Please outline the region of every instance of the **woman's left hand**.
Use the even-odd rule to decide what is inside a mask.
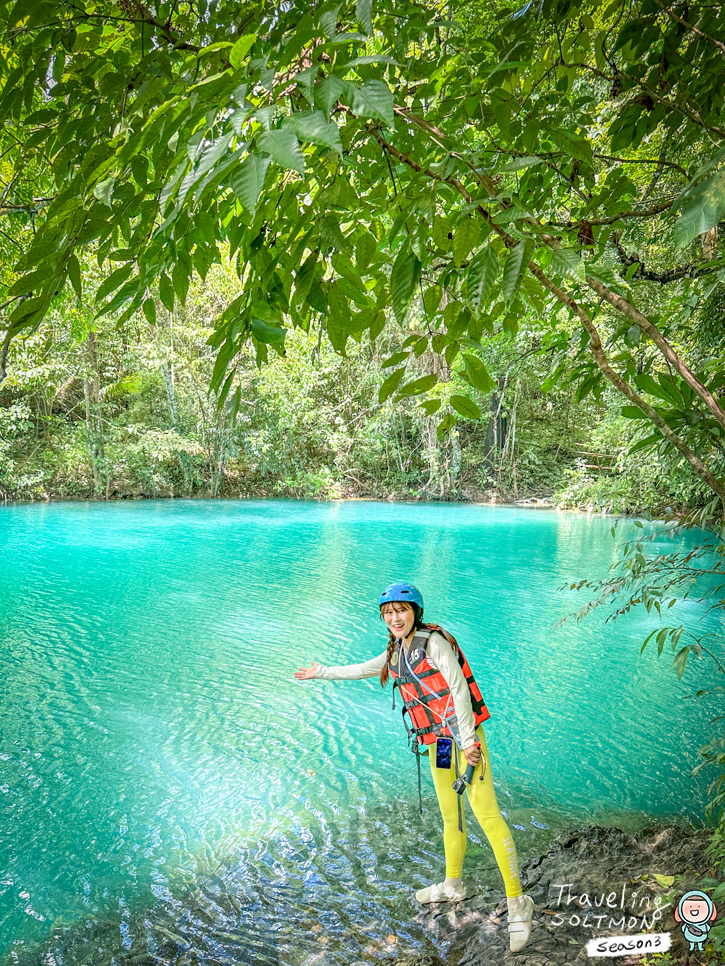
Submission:
[[[480,745],[476,744],[473,744],[462,750],[468,764],[475,767],[481,758],[481,752]]]

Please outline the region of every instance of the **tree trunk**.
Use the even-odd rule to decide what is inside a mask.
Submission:
[[[168,404],[173,427],[176,432],[180,434],[179,419],[175,396],[175,391],[171,375],[170,366],[168,360],[164,360],[161,365],[162,373],[166,390]]]
[[[96,339],[95,332],[89,330],[86,342],[87,366],[87,374],[84,380],[84,391],[86,426],[93,478],[93,488],[95,496],[100,496],[104,488],[104,446],[102,432],[100,385],[96,347]],[[106,494],[109,486],[105,486]]]
[[[7,371],[6,367],[11,337],[9,329],[2,344],[2,350],[0,350],[0,384],[4,381],[7,375]]]
[[[173,376],[173,372],[168,359],[164,359],[161,364],[161,369],[166,391],[168,405],[173,428],[179,437],[183,435],[178,414]],[[193,487],[193,476],[191,458],[188,452],[179,451],[178,456],[184,478],[185,490],[189,493]],[[212,484],[212,496],[216,495],[214,482]]]

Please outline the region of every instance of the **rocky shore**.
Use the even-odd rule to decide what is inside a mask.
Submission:
[[[632,835],[617,828],[581,827],[559,836],[544,855],[530,862],[521,872],[525,890],[535,899],[536,907],[532,936],[527,946],[516,955],[509,952],[505,898],[493,894],[473,896],[451,908],[441,904],[427,912],[430,936],[444,952],[445,959],[429,955],[399,962],[398,966],[500,966],[557,966],[592,963],[586,952],[587,941],[598,937],[670,932],[671,946],[669,962],[699,966],[708,962],[707,954],[694,952],[687,960],[688,947],[673,914],[680,896],[712,872],[705,850],[710,837],[709,829],[653,825]],[[616,961],[620,966],[643,965],[642,954],[618,957]]]

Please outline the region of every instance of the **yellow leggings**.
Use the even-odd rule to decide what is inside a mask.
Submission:
[[[506,896],[510,898],[522,895],[517,854],[513,839],[497,803],[485,737],[481,725],[475,732],[481,745],[482,759],[475,767],[472,783],[466,787],[466,793],[472,809],[492,848],[504,882]],[[465,818],[461,810],[463,831],[459,831],[458,796],[452,787],[456,775],[453,760],[449,769],[436,768],[436,743],[429,745],[432,776],[444,824],[444,845],[446,864],[446,877],[461,878],[467,841]],[[465,758],[454,742],[453,748],[458,757],[458,775],[463,774],[467,765]],[[484,781],[480,780],[483,761],[486,763]]]

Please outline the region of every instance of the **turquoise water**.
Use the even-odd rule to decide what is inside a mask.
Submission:
[[[424,591],[427,618],[450,628],[465,650],[492,714],[486,730],[499,801],[513,828],[522,863],[539,852],[560,829],[585,820],[639,827],[652,817],[701,821],[708,776],[689,777],[715,708],[683,699],[712,680],[705,664],[688,668],[682,683],[651,647],[640,657],[639,644],[655,623],[639,612],[606,627],[598,613],[583,622],[551,626],[585,599],[559,588],[564,582],[604,575],[615,554],[609,520],[529,510],[441,504],[161,501],[127,504],[62,504],[0,508],[0,963],[140,962],[148,953],[165,962],[354,963],[429,945],[427,919],[410,901],[411,891],[443,876],[440,823],[429,773],[423,772],[424,815],[418,814],[416,765],[389,697],[376,682],[295,682],[293,671],[315,659],[328,664],[363,661],[383,650],[386,638],[375,607],[380,589],[395,578],[410,578]],[[488,846],[471,818],[465,875],[479,887],[500,896],[501,883]],[[676,610],[703,629],[721,626],[694,602]]]

